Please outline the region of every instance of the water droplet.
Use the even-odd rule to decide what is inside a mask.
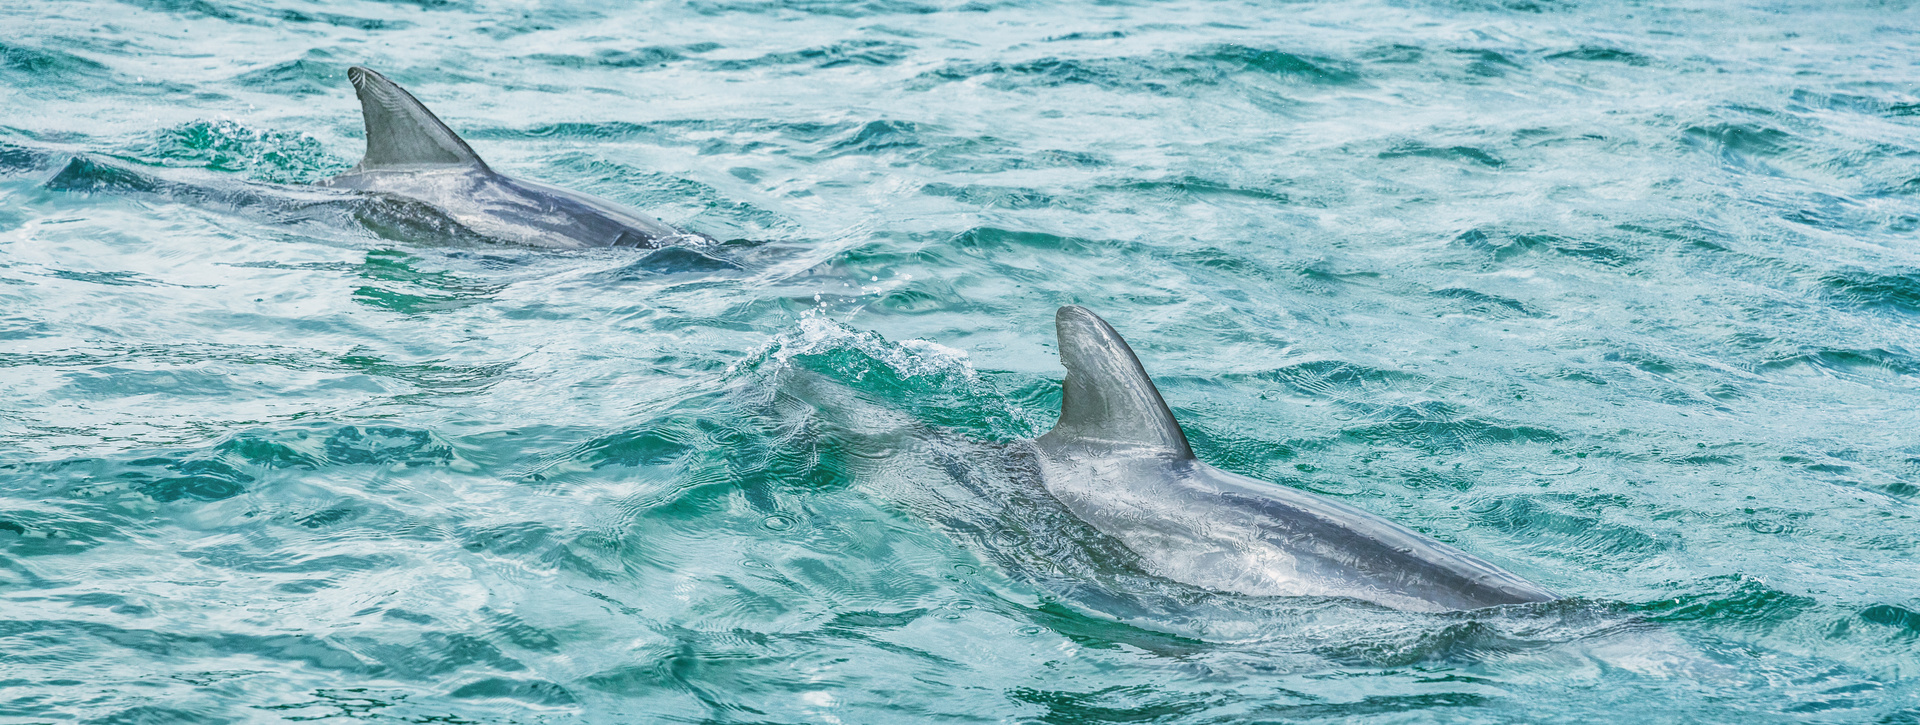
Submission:
[[[774,515],[766,518],[763,522],[762,527],[772,531],[785,531],[790,529],[795,525],[795,520],[791,517],[783,515]]]

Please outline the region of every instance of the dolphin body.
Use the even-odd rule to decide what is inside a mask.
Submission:
[[[1055,428],[1031,442],[1044,488],[1078,518],[1133,551],[1150,574],[1204,589],[1245,595],[1347,597],[1405,610],[1444,611],[1553,600],[1559,596],[1478,558],[1368,512],[1301,491],[1222,471],[1196,459],[1181,429],[1131,348],[1109,324],[1082,306],[1060,307],[1056,320],[1061,361],[1066,369],[1061,414]]]
[[[705,237],[689,234],[613,202],[577,192],[505,176],[490,169],[466,143],[405,89],[373,70],[356,66],[347,72],[362,104],[367,144],[365,156],[354,168],[317,185],[400,197],[425,204],[466,231],[488,239],[545,248],[570,249],[609,247],[654,248],[687,241],[705,241]]]

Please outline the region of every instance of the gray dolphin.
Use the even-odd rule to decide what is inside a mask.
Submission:
[[[1442,611],[1554,600],[1558,595],[1478,558],[1368,512],[1305,492],[1222,471],[1196,459],[1179,425],[1130,347],[1109,324],[1082,306],[1060,307],[1056,319],[1060,358],[1066,370],[1061,414],[1055,428],[1033,441],[1043,484],[1072,514],[1131,549],[1152,574],[1210,590],[1260,596],[1323,596],[1356,598],[1403,610]]]
[[[402,197],[428,205],[467,230],[489,239],[548,248],[638,247],[649,248],[706,238],[677,230],[654,219],[610,201],[548,185],[512,178],[492,171],[469,146],[411,94],[376,71],[356,66],[347,71],[362,104],[367,143],[366,155],[355,167],[318,185]]]

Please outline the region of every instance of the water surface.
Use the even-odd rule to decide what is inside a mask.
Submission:
[[[12,3],[0,9],[0,713],[9,722],[1679,722],[1920,722],[1920,254],[1919,17],[1906,3],[1363,2],[1359,3],[711,2],[140,0]],[[1445,615],[1403,614],[1348,602],[1227,597],[1156,580],[1034,490],[1001,444],[1046,431],[1059,403],[1052,312],[1087,304],[1130,338],[1204,461],[1391,517],[1570,596],[1554,604]],[[396,241],[337,213],[127,190],[110,169],[133,168],[229,190],[321,180],[358,160],[362,129],[344,69],[366,63],[410,87],[500,171],[607,196],[723,241],[697,256]]]

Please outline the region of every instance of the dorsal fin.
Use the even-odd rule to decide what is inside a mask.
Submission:
[[[1062,412],[1056,426],[1038,440],[1044,446],[1128,448],[1188,459],[1194,458],[1182,430],[1128,344],[1108,323],[1082,306],[1064,306],[1056,314],[1059,353],[1067,374],[1063,384]]]
[[[366,155],[355,170],[472,166],[485,170],[487,166],[470,147],[411,94],[379,73],[356,65],[348,70],[348,75],[362,103],[367,143]]]

